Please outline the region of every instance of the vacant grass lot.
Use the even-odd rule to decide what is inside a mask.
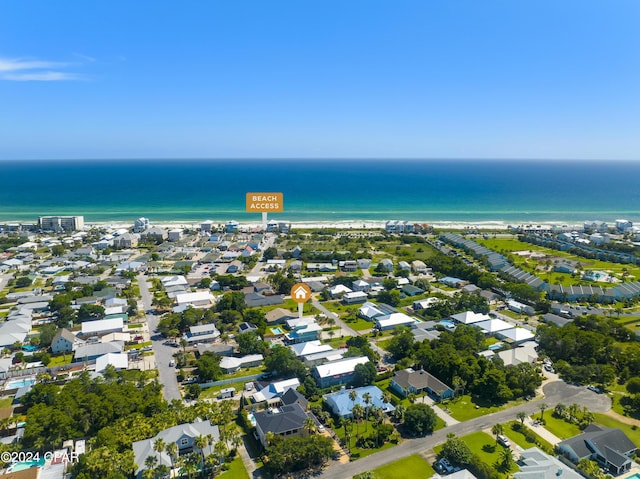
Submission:
[[[443,409],[448,407],[448,412],[451,416],[460,421],[464,421],[495,412],[504,409],[507,405],[500,406],[493,406],[478,404],[474,403],[470,395],[463,395],[442,405]],[[512,406],[516,404],[514,401],[507,404]]]
[[[397,461],[392,462],[374,470],[375,477],[378,479],[398,479],[421,478],[428,478],[434,475],[435,472],[431,466],[420,456],[416,454]]]
[[[544,416],[545,422],[545,428],[550,432],[559,438],[564,440],[574,436],[581,432],[578,426],[552,416],[551,411],[546,411]],[[533,416],[539,419],[539,413]],[[535,432],[535,428],[531,429]]]
[[[218,479],[249,479],[249,476],[239,455],[238,454],[230,464],[229,462],[229,470],[222,473],[218,476],[217,475]]]
[[[640,444],[640,429],[636,428],[635,426],[623,423],[605,414],[595,413],[595,423],[602,426],[614,428],[618,428],[624,432],[628,436],[630,440],[636,444]]]

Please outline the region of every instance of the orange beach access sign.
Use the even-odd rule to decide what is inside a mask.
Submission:
[[[275,192],[248,192],[246,195],[246,212],[261,212],[265,213],[270,212],[283,212],[284,204],[283,193]]]

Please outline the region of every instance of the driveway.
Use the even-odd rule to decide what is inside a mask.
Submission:
[[[159,381],[163,386],[163,397],[169,402],[175,399],[182,400],[174,368],[169,366],[169,362],[173,359],[173,355],[177,352],[176,348],[163,344],[167,340],[160,334],[154,332],[157,328],[160,316],[154,313],[150,314],[146,314],[148,328],[156,360],[156,364],[159,374]],[[151,310],[152,297],[145,274],[137,276],[143,306],[146,313]]]

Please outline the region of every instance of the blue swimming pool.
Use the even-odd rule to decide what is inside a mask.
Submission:
[[[502,348],[503,344],[502,342],[498,342],[488,346],[489,351],[490,350],[497,350]]]
[[[27,461],[21,462],[17,462],[11,465],[7,470],[9,472],[16,472],[28,469],[35,466],[40,467],[45,464],[45,458],[41,458],[38,460]]]
[[[278,335],[283,334],[283,331],[278,327],[272,327],[271,330],[274,334]]]
[[[5,389],[15,389],[20,388],[26,386],[35,384],[36,380],[35,377],[27,377],[23,378],[6,381]]]

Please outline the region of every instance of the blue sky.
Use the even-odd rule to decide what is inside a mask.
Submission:
[[[22,0],[3,2],[0,11],[0,159],[67,158],[127,158],[332,157],[640,159],[640,1],[543,0],[257,1],[68,0],[63,2]]]

